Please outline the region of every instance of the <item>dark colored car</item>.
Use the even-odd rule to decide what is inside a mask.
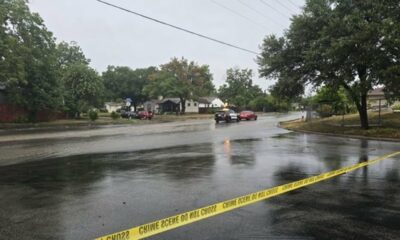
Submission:
[[[137,114],[138,115],[136,112],[132,111],[121,110],[121,116],[122,118],[126,118],[130,119],[137,118]]]
[[[234,121],[238,122],[240,119],[237,113],[233,110],[224,110],[220,111],[217,111],[215,114],[214,118],[217,124],[218,123],[221,121],[229,122]]]
[[[244,111],[240,112],[239,116],[240,120],[250,120],[254,119],[252,120],[257,120],[257,115],[252,111]]]
[[[146,119],[151,120],[153,117],[153,112],[151,111],[139,111],[137,114],[137,118],[142,119]]]

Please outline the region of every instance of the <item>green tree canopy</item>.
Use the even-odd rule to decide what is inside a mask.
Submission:
[[[219,88],[218,93],[219,97],[224,101],[230,103],[228,104],[233,104],[239,107],[245,107],[249,106],[250,101],[260,96],[264,96],[262,89],[258,85],[254,85],[252,80],[253,74],[251,69],[244,69],[232,68],[227,70],[226,75],[227,75],[225,83]]]
[[[381,84],[392,87],[389,91],[398,90],[400,82],[399,57],[400,57],[399,44],[400,29],[398,23],[400,19],[400,9],[398,1],[390,0],[385,1],[337,0],[307,0],[303,13],[297,16],[293,17],[291,26],[284,36],[280,38],[269,36],[264,39],[261,56],[257,60],[260,67],[260,75],[268,78],[272,78],[291,82],[296,89],[309,83],[317,87],[323,84],[335,87],[342,86],[347,92],[355,104],[359,113],[361,125],[364,129],[368,129],[367,102],[367,93],[374,85]]]
[[[31,120],[35,120],[36,114],[38,111],[46,109],[55,109],[61,106],[62,98],[60,90],[61,83],[57,77],[57,61],[55,41],[51,32],[48,31],[39,15],[30,12],[25,0],[2,0],[0,4],[0,84],[5,86],[7,96],[12,103],[23,107],[29,111]]]
[[[103,82],[101,78],[96,71],[85,64],[75,64],[68,67],[63,75],[62,79],[64,83],[66,89],[64,102],[68,112],[72,114],[77,117],[79,117],[80,113],[88,111],[92,107],[99,107],[102,103],[102,95],[104,91],[104,87]]]
[[[117,67],[113,66],[108,66],[107,71],[103,72],[102,76],[106,89],[106,95],[107,99],[115,101],[116,99],[127,98],[131,98],[133,102],[132,102],[135,108],[140,103],[147,100],[147,96],[143,90],[145,85],[149,82],[149,76],[155,73],[158,70],[154,67],[132,70],[131,68],[122,66]]]
[[[160,66],[160,71],[151,76],[151,80],[146,87],[146,93],[153,97],[161,96],[166,97],[179,97],[181,102],[181,110],[183,114],[185,111],[185,103],[187,99],[196,99],[203,96],[209,96],[215,92],[215,88],[212,82],[212,74],[210,73],[208,65],[199,65],[192,61],[190,62],[182,57],[182,59],[172,58],[170,62]]]

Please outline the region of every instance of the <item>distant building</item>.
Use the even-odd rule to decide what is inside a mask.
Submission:
[[[393,102],[395,103],[389,103],[389,102],[386,98],[384,91],[384,88],[377,88],[368,92],[367,99],[368,105],[370,109],[376,109],[380,106],[383,108],[387,108],[391,106],[400,104],[400,102],[398,101]]]
[[[172,112],[176,113],[177,112],[181,112],[181,107],[182,109],[180,98],[165,98],[161,100],[160,99],[159,108],[159,112],[161,113]],[[199,105],[198,101],[190,100],[190,99],[185,101],[185,113],[198,113],[199,111]]]
[[[107,112],[111,113],[112,112],[116,112],[118,110],[122,108],[123,103],[113,102],[106,102],[105,105],[105,109],[106,107]]]
[[[160,105],[162,102],[162,100],[154,99],[150,100],[149,100],[143,103],[143,109],[146,111],[152,111],[154,113],[161,113],[161,110]]]
[[[373,109],[374,108],[379,107],[379,105],[382,107],[387,107],[388,105],[388,103],[382,88],[377,88],[368,92],[367,99],[369,107]]]
[[[211,109],[219,109],[224,107],[224,102],[220,99],[217,97],[200,97],[198,101],[199,103],[199,113],[205,113],[209,111]]]

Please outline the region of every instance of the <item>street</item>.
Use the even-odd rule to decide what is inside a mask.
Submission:
[[[259,116],[258,120],[216,124],[212,119],[147,125],[103,127],[98,129],[76,131],[20,133],[12,135],[0,134],[0,239],[91,239],[235,197],[333,170],[400,150],[399,143],[363,140],[291,132],[277,127],[278,122],[301,117],[300,113],[270,114]],[[384,239],[400,239],[400,161],[399,157],[385,160],[365,168],[242,208],[154,236],[152,239]]]

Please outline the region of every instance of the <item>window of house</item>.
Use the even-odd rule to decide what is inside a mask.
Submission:
[[[190,107],[192,105],[189,103],[187,103],[187,106]]]
[[[197,106],[197,103],[194,103],[194,106]]]

